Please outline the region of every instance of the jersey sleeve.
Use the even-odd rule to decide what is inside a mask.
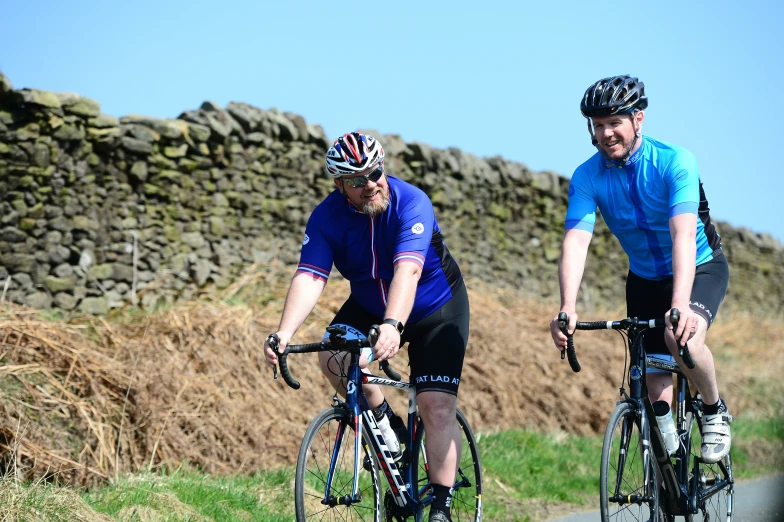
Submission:
[[[317,279],[327,281],[329,277],[334,259],[332,247],[321,229],[321,225],[329,221],[320,216],[319,212],[314,211],[309,218],[302,244],[301,256],[299,264],[297,268],[297,273],[306,273]]]
[[[679,152],[670,164],[664,174],[664,180],[668,187],[669,201],[669,218],[680,214],[689,213],[698,214],[700,198],[699,193],[699,173],[695,156],[686,150]]]
[[[434,211],[431,202],[424,192],[416,190],[403,205],[400,214],[393,261],[394,265],[403,262],[414,262],[424,267],[425,260],[432,238],[435,221]]]
[[[565,225],[565,230],[577,229],[586,231],[592,234],[595,224],[597,203],[589,182],[586,178],[581,168],[578,168],[572,176],[568,193],[569,197]]]

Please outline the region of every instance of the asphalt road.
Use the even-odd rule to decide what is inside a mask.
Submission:
[[[736,513],[733,517],[733,522],[784,522],[784,475],[778,475],[773,477],[768,477],[761,479],[736,483],[735,488],[734,500]],[[595,510],[552,519],[548,522],[596,522],[600,520],[599,510]],[[702,521],[701,512],[696,519]]]

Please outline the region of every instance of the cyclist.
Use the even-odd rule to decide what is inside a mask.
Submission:
[[[705,407],[701,456],[708,463],[717,462],[729,453],[731,416],[719,395],[712,354],[705,344],[707,331],[715,318],[728,286],[729,272],[719,236],[711,220],[695,157],[685,149],[641,134],[648,99],[642,81],[625,75],[601,79],[586,89],[580,107],[597,153],[577,168],[571,180],[562,252],[559,267],[561,310],[569,315],[569,332],[573,333],[577,320],[576,301],[598,207],[610,230],[618,239],[629,259],[630,267],[626,284],[627,313],[630,317],[649,318],[664,315],[667,327],[645,331],[645,343],[649,353],[672,354],[702,395]],[[662,400],[672,404],[673,389],[671,374],[648,370],[647,385],[651,402]],[[687,343],[696,367],[689,371],[679,358],[676,343]],[[563,352],[568,340],[558,327],[556,316],[549,324],[555,345]],[[678,308],[682,314],[677,331],[673,331],[669,316],[670,308]]]
[[[351,293],[331,323],[347,326],[350,332],[367,332],[373,324],[380,324],[380,335],[374,347],[361,356],[363,368],[372,360],[380,361],[394,357],[402,343],[408,342],[411,379],[415,384],[419,409],[426,429],[429,470],[435,498],[430,511],[430,521],[450,522],[451,489],[457,471],[461,440],[456,414],[457,395],[469,330],[469,302],[460,269],[447,249],[430,200],[423,191],[386,173],[383,146],[372,136],[353,131],[337,139],[326,155],[326,171],[334,180],[336,189],[316,207],[308,221],[302,246],[300,263],[292,280],[277,333],[282,351],[314,307],[328,280],[333,264],[350,283]],[[345,393],[339,364],[348,365],[331,352],[319,353],[321,369],[338,391]],[[364,385],[364,392],[375,413],[392,413],[379,386]],[[264,354],[270,366],[277,364],[277,355],[267,341]]]

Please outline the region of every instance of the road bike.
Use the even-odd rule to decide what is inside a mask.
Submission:
[[[577,322],[577,330],[613,329],[622,334],[630,357],[628,374],[624,371],[629,388],[628,395],[622,383],[620,394],[624,399],[619,402],[608,423],[603,442],[600,481],[601,522],[627,521],[673,522],[677,515],[690,522],[701,512],[703,521],[733,522],[734,482],[731,454],[714,464],[704,462],[699,455],[699,439],[702,432],[703,404],[700,394],[691,395],[688,381],[677,362],[645,353],[643,332],[649,328],[666,326],[664,319],[642,320],[634,317],[613,321]],[[654,368],[675,374],[677,382],[675,417],[679,447],[672,456],[667,451],[646,387],[646,368]],[[566,355],[574,372],[579,372],[581,368],[576,355],[573,338],[567,331],[569,322],[566,313],[560,312],[558,319],[559,327],[567,336]],[[679,357],[689,369],[695,367],[687,345],[680,347]],[[676,330],[680,315],[678,309],[671,309],[671,321]]]
[[[424,521],[425,509],[433,502],[433,493],[429,478],[424,425],[418,413],[414,383],[401,382],[401,377],[385,360],[379,365],[388,378],[362,372],[359,363],[362,348],[371,347],[378,335],[378,327],[374,325],[367,339],[345,339],[346,328],[331,326],[326,329],[330,337],[320,342],[300,345],[289,345],[278,357],[281,375],[290,387],[298,390],[301,384],[291,377],[287,360],[289,354],[328,351],[336,354],[347,353],[350,357],[349,367],[342,377],[346,391],[345,402],[335,395],[332,406],[317,415],[306,430],[299,452],[295,478],[295,508],[297,522],[309,520],[352,520],[382,522]],[[462,437],[462,451],[453,487],[451,514],[453,522],[480,522],[482,518],[482,476],[477,441],[463,412],[457,408],[457,419]],[[401,460],[395,461],[384,439],[363,393],[362,384],[374,384],[408,391],[408,411],[405,437],[399,440],[405,448]],[[273,349],[277,351],[277,337],[273,334],[270,338]]]

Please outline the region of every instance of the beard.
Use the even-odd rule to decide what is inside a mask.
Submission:
[[[382,189],[378,192],[381,197],[381,201],[367,201],[362,203],[359,208],[361,212],[373,217],[381,214],[387,210],[390,201],[388,193],[387,193]]]
[[[606,147],[602,144],[602,149],[605,155],[606,156],[613,160],[624,160],[628,158],[631,154],[633,148],[636,143],[635,137],[633,137],[629,140],[625,140],[620,143],[621,147],[620,152],[616,152],[615,154],[611,154]]]

